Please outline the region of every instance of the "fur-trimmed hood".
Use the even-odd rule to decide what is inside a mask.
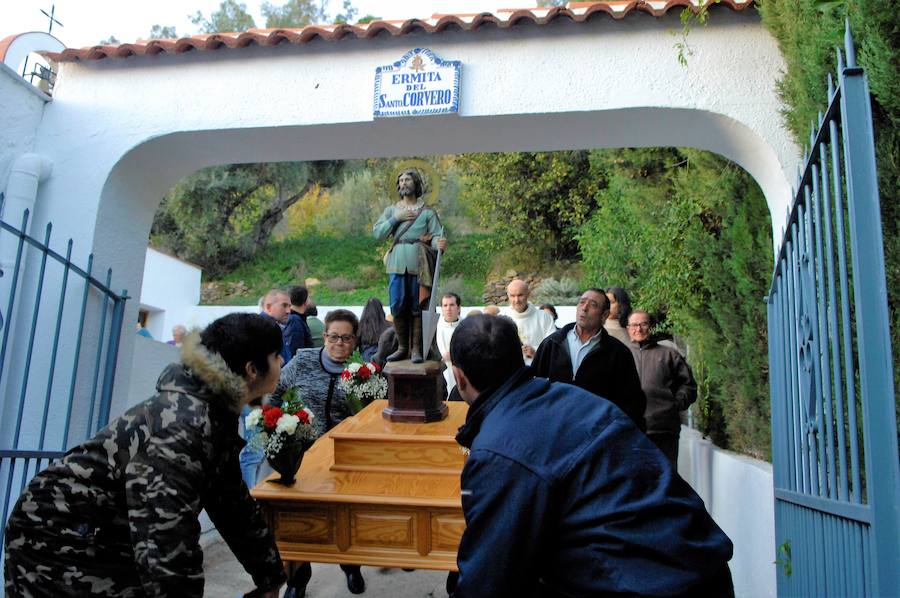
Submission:
[[[199,330],[194,330],[184,338],[181,350],[181,362],[184,367],[170,366],[161,376],[156,386],[159,391],[185,392],[202,398],[211,404],[225,408],[236,413],[240,411],[247,393],[247,386],[243,378],[232,371],[220,355],[211,351],[201,344]]]

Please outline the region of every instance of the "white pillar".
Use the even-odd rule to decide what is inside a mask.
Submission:
[[[29,222],[24,233],[28,234],[33,215],[39,184],[47,179],[52,171],[52,162],[45,157],[30,153],[25,153],[14,162],[7,184],[2,206],[0,206],[0,218],[9,225],[20,228],[25,210],[30,210]],[[3,275],[0,279],[0,313],[5,323],[9,326],[10,314],[5,313],[8,306],[18,243],[18,238],[4,230],[0,235],[0,269]],[[19,265],[20,275],[24,269],[25,263],[24,256]]]

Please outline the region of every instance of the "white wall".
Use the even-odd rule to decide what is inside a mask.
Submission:
[[[0,435],[8,445],[19,415],[19,394],[24,375],[25,356],[31,328],[31,310],[34,306],[33,291],[37,268],[31,266],[41,263],[36,251],[26,249],[23,254],[13,314],[7,313],[18,243],[16,238],[3,230],[0,234],[0,267],[4,275],[0,280],[0,317],[3,323],[0,334],[9,326],[7,354],[0,377]],[[18,176],[19,184],[8,187],[13,166],[20,157],[33,151],[37,131],[48,97],[25,81],[5,64],[0,61],[0,191],[6,195],[0,216],[6,222],[19,229],[24,210],[32,208],[33,195],[23,192],[22,175]],[[37,446],[38,433],[24,425],[18,444],[23,447]],[[46,380],[31,383],[33,402],[42,406]],[[38,324],[41,341],[53,338],[52,328],[43,326],[42,320]],[[37,355],[36,360],[45,360],[40,371],[46,373],[48,369],[49,348]],[[32,236],[43,238],[43,229],[30,225]],[[30,415],[30,403],[23,406],[23,413]],[[55,273],[51,264],[48,278],[53,279]],[[57,244],[53,248],[65,253],[65,248]],[[41,413],[33,417],[41,422]],[[31,184],[38,183],[28,177]],[[17,187],[17,192],[13,194],[13,186]],[[32,209],[31,223],[35,219]],[[18,194],[18,199],[9,199]]]
[[[775,558],[774,503],[772,464],[718,448],[696,431],[683,426],[680,438],[678,472],[700,495],[713,518],[734,543],[734,555],[730,563],[736,596],[741,597],[777,596]]]
[[[42,117],[44,106],[50,98],[23,80],[24,79],[0,61],[0,191],[5,191],[12,164],[17,157],[33,149],[37,129]],[[14,219],[17,226],[20,222],[20,216]]]
[[[172,339],[171,330],[177,324],[185,325],[191,309],[199,303],[202,270],[197,266],[148,247],[143,272],[143,282],[140,299],[141,307],[150,311],[146,327],[155,340],[168,341]]]
[[[164,368],[171,363],[180,361],[180,349],[172,345],[131,333],[135,337],[133,357],[131,365],[131,374],[127,391],[127,401],[126,408],[149,398],[155,394],[157,381]]]

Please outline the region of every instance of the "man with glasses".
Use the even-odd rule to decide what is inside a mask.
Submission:
[[[553,381],[573,384],[610,401],[629,416],[640,429],[644,430],[644,413],[646,402],[633,360],[627,348],[619,341],[610,336],[603,327],[609,308],[609,302],[603,290],[592,288],[585,291],[580,298],[576,311],[576,320],[553,333],[540,344],[531,365],[536,375]]]
[[[642,310],[634,310],[628,318],[627,330],[631,341],[629,345],[647,401],[645,416],[648,437],[659,447],[673,465],[677,467],[678,446],[680,431],[680,413],[696,400],[697,388],[691,369],[677,350],[658,343],[652,335],[652,323],[650,314]]]

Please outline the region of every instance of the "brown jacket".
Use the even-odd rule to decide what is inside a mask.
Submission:
[[[682,356],[675,350],[651,340],[642,346],[634,342],[629,342],[627,346],[631,350],[644,393],[647,400],[645,415],[647,432],[677,432],[680,428],[679,412],[684,410],[696,400],[697,388],[690,368]]]

